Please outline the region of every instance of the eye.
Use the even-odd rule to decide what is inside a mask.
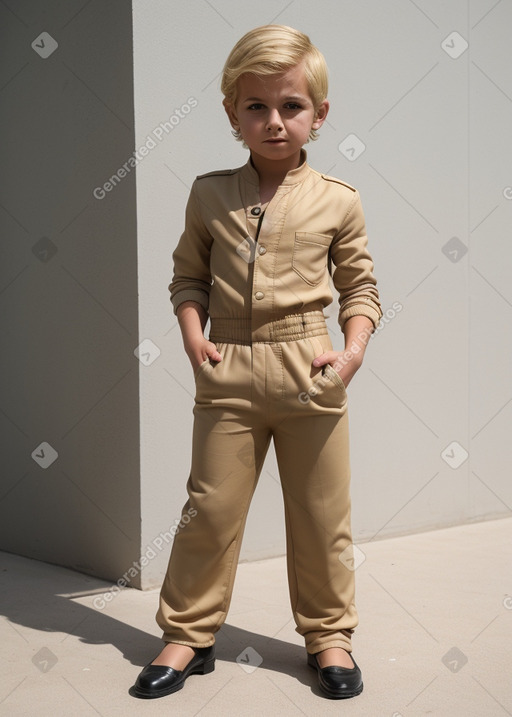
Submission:
[[[302,109],[301,105],[295,102],[290,102],[285,104],[285,109],[292,110],[298,110]]]
[[[258,110],[262,109],[264,105],[261,103],[253,103],[246,108],[249,110]]]

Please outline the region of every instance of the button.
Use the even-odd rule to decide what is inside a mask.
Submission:
[[[254,294],[255,299],[260,300],[264,298],[264,293],[260,291],[259,291]]]
[[[266,249],[264,246],[259,246],[258,249],[259,254],[261,255],[265,254],[267,250]]]
[[[259,216],[261,213],[261,207],[256,206],[251,209],[251,214],[255,216]]]

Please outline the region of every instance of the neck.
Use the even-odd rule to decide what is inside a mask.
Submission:
[[[259,176],[260,182],[280,184],[288,172],[299,167],[301,163],[301,151],[299,150],[291,156],[282,160],[269,160],[255,153],[251,152],[251,161]]]

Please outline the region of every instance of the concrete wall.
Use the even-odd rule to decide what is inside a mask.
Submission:
[[[0,368],[1,386],[2,486],[0,492],[0,540],[3,549],[108,578],[115,577],[140,554],[139,362],[132,352],[138,343],[135,177],[133,171],[106,200],[97,200],[92,193],[132,154],[134,146],[133,106],[132,25],[131,3],[121,0],[105,3],[27,1],[3,3],[0,7],[3,59],[0,72],[1,136],[0,165],[3,176],[0,204],[2,258],[0,271],[1,339]]]
[[[330,68],[331,112],[318,142],[307,145],[311,166],[355,184],[361,192],[386,321],[371,343],[364,366],[350,387],[354,538],[356,542],[508,514],[512,505],[510,474],[511,366],[510,221],[512,217],[510,44],[511,4],[486,1],[355,3],[335,1],[245,4],[226,0],[186,3],[135,0],[130,2],[27,2],[0,4],[0,21],[4,29],[1,83],[3,138],[0,165],[10,178],[2,187],[0,218],[4,235],[0,291],[2,307],[1,414],[4,464],[0,511],[1,541],[5,549],[114,579],[131,569],[130,584],[147,588],[159,584],[167,562],[171,529],[180,515],[190,463],[193,381],[167,291],[172,274],[171,255],[182,230],[188,190],[197,173],[244,164],[248,153],[233,139],[221,103],[218,78],[227,53],[245,30],[272,21],[305,30],[325,54]],[[271,450],[248,519],[242,559],[254,559],[284,553],[284,520],[277,467]],[[45,440],[58,452],[58,459],[45,468],[40,445]],[[335,347],[343,346],[332,305],[329,321]],[[119,184],[95,191],[127,164]],[[52,47],[43,30],[59,43],[47,58],[40,57]],[[145,555],[143,570],[132,565]]]

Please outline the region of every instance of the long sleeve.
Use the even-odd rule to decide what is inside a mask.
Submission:
[[[335,237],[331,246],[331,257],[335,267],[333,275],[333,281],[336,289],[339,293],[339,315],[338,320],[342,329],[347,319],[353,316],[362,315],[370,319],[376,328],[382,314],[378,291],[376,287],[376,280],[373,274],[373,263],[367,248],[367,240],[364,216],[359,195],[357,190],[349,207],[341,230]]]
[[[170,296],[175,315],[179,304],[191,300],[198,302],[207,312],[209,305],[209,294],[212,282],[210,267],[210,252],[213,239],[202,220],[200,201],[197,195],[197,179],[192,186],[186,209],[184,231],[173,254],[174,274],[169,286]]]

